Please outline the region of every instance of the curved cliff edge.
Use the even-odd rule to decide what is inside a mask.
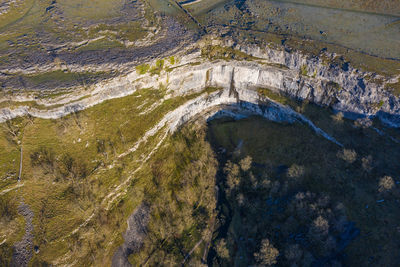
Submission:
[[[228,41],[212,43],[220,47],[228,47],[242,54],[249,55],[249,59],[243,60],[220,58],[210,58],[204,55],[201,49],[204,44],[200,42],[189,47],[171,62],[165,59],[165,64],[159,72],[133,70],[130,74],[104,81],[85,89],[75,88],[73,93],[65,94],[55,98],[39,99],[28,93],[20,93],[3,97],[0,102],[10,101],[10,106],[0,109],[0,122],[26,115],[48,119],[55,119],[90,107],[110,99],[122,97],[132,94],[138,90],[148,88],[161,88],[167,92],[165,98],[173,97],[201,91],[209,87],[217,87],[228,91],[230,97],[224,98],[224,94],[219,94],[218,105],[231,104],[233,96],[236,102],[248,103],[258,106],[262,97],[257,92],[261,87],[299,99],[310,101],[323,106],[331,106],[335,111],[342,112],[348,118],[355,119],[365,117],[377,117],[386,125],[390,127],[400,127],[400,98],[385,88],[387,84],[399,83],[400,75],[393,77],[387,77],[353,68],[349,65],[341,66],[327,63],[326,59],[304,55],[299,52],[292,52],[253,45],[244,46],[234,45]],[[194,107],[193,113],[199,113],[205,110]],[[35,106],[24,105],[27,101],[34,102]],[[333,58],[338,55],[332,54],[325,56]],[[148,64],[155,65],[155,61]]]

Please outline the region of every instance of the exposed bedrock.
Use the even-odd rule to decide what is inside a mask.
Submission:
[[[130,254],[138,252],[141,248],[143,244],[145,238],[147,234],[147,226],[149,219],[149,215],[150,209],[147,204],[141,203],[136,209],[131,216],[127,219],[127,229],[124,235],[124,242],[117,250],[114,255],[112,259],[112,267],[128,267],[132,266],[129,262],[128,258]]]
[[[319,105],[330,106],[334,109],[343,112],[348,118],[369,117],[377,116],[386,124],[393,127],[400,127],[400,99],[384,88],[386,82],[397,82],[399,77],[386,78],[354,69],[350,66],[343,67],[324,63],[320,58],[310,58],[299,53],[252,47],[235,47],[259,59],[248,61],[232,61],[216,60],[211,62],[203,58],[199,52],[188,54],[180,58],[179,63],[169,67],[168,71],[164,70],[158,75],[145,74],[141,75],[135,71],[125,76],[118,77],[108,81],[99,83],[86,92],[75,93],[53,99],[42,99],[38,100],[25,96],[11,97],[6,100],[21,101],[33,100],[45,107],[41,109],[24,106],[0,109],[0,122],[19,116],[28,115],[43,118],[58,118],[77,111],[93,106],[106,100],[125,96],[143,88],[158,88],[162,86],[168,89],[167,97],[173,97],[200,91],[208,87],[219,87],[235,95],[236,100],[252,103],[258,105],[261,97],[257,93],[258,88],[267,88],[273,91],[283,93],[295,98],[306,99]],[[371,75],[382,80],[379,84],[370,80]],[[204,110],[195,110],[196,113]]]

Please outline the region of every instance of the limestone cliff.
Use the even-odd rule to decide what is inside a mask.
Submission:
[[[43,118],[58,118],[77,111],[93,106],[106,100],[125,96],[144,88],[167,88],[165,99],[194,92],[198,92],[208,87],[219,87],[229,91],[228,97],[215,98],[216,104],[230,104],[232,100],[246,102],[258,105],[260,98],[257,93],[257,88],[267,88],[273,91],[283,93],[295,98],[306,99],[320,105],[330,106],[337,111],[341,111],[348,117],[352,118],[377,116],[384,123],[393,127],[400,127],[400,98],[385,89],[385,83],[397,82],[399,77],[384,77],[355,69],[348,65],[344,66],[337,66],[327,63],[325,59],[304,55],[299,52],[292,52],[266,47],[233,45],[226,41],[223,45],[230,45],[240,52],[251,56],[252,60],[231,60],[217,59],[211,61],[203,56],[199,49],[188,48],[188,52],[184,52],[177,56],[178,62],[169,65],[158,74],[150,73],[140,74],[135,70],[127,75],[111,79],[93,86],[88,90],[76,90],[75,92],[51,99],[37,99],[26,94],[13,95],[1,99],[19,104],[12,107],[0,108],[0,122],[20,116],[27,115]],[[41,108],[23,105],[23,101],[35,101]],[[202,108],[193,107],[193,113],[203,112]],[[381,80],[380,84],[372,81],[371,76]]]

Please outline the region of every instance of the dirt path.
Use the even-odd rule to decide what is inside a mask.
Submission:
[[[22,164],[23,158],[23,149],[21,144],[20,153],[20,165],[19,169],[18,182],[21,180],[22,174],[22,168],[23,162]]]
[[[0,192],[0,196],[5,194],[11,191],[19,188],[25,185],[23,183],[19,183],[17,184],[13,187],[6,189]]]
[[[185,257],[182,263],[183,266],[186,261],[196,249],[203,241],[203,239],[200,239],[195,245],[192,249]]]

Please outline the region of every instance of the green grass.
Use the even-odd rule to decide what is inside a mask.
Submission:
[[[176,57],[173,56],[169,57],[169,63],[170,65],[174,65],[176,62],[175,58]]]
[[[23,18],[31,9],[36,2],[35,0],[26,0],[28,1],[24,1],[17,6],[12,5],[8,12],[0,16],[0,29],[5,28],[5,27],[15,23],[19,20]]]
[[[164,59],[158,59],[155,64],[155,65],[151,67],[149,71],[151,74],[152,75],[159,75],[163,69],[164,67]]]
[[[27,80],[35,84],[36,85],[46,83],[51,81],[66,82],[77,80],[80,76],[85,77],[85,76],[89,77],[92,75],[89,73],[85,74],[74,73],[70,72],[66,72],[59,70],[60,71],[55,71],[51,72],[43,73],[32,75],[27,76]],[[99,73],[96,75],[100,75],[103,73]]]
[[[145,36],[146,32],[141,26],[140,22],[129,22],[127,23],[110,25],[104,24],[99,24],[94,27],[90,28],[89,33],[89,37],[94,38],[101,35],[105,35],[109,38],[116,38],[120,40],[127,40],[132,42],[142,38]]]
[[[82,46],[75,50],[76,52],[87,51],[99,51],[116,48],[124,48],[124,46],[119,42],[118,41],[106,38],[102,38],[102,39],[91,42],[88,44],[84,46]]]
[[[123,42],[128,41],[133,42],[144,37],[148,33],[142,26],[143,21],[133,20],[130,12],[141,12],[140,8],[132,7],[121,0],[100,0],[90,1],[86,0],[58,1],[54,4],[51,0],[26,0],[16,8],[12,8],[7,14],[0,16],[0,60],[5,64],[11,64],[29,55],[45,52],[54,45],[62,46],[66,44],[70,53],[85,51],[93,51],[126,48]],[[145,16],[148,23],[155,26],[154,11],[149,9],[145,2]],[[69,41],[76,43],[93,39],[104,36],[104,38],[75,49],[74,44],[68,46]]]
[[[202,48],[201,53],[202,56],[210,60],[222,59],[227,61],[234,60],[245,60],[250,61],[255,60],[259,60],[259,58],[249,55],[241,51],[234,49],[230,47],[216,46],[211,46],[211,45]]]
[[[308,73],[307,66],[306,65],[302,65],[300,69],[300,74],[304,76],[307,76],[308,78]]]
[[[389,83],[385,84],[385,89],[389,90],[390,91],[395,95],[398,97],[400,96],[400,81],[396,82],[398,83]]]
[[[150,65],[148,64],[141,64],[143,65],[136,66],[136,70],[138,74],[142,75],[146,74],[149,70],[150,69]]]
[[[127,193],[112,204],[110,211],[105,211],[101,203],[105,196],[128,177],[141,163],[140,159],[156,146],[163,133],[158,133],[152,137],[134,153],[118,160],[112,169],[105,168],[117,158],[117,156],[130,148],[168,112],[203,93],[211,93],[219,88],[207,88],[202,92],[166,100],[150,112],[139,114],[164,97],[165,91],[157,89],[141,89],[131,96],[110,100],[81,112],[56,120],[20,118],[13,121],[17,129],[21,129],[20,139],[24,150],[22,181],[25,185],[17,190],[19,194],[35,213],[34,223],[36,232],[40,230],[40,234],[35,236],[35,242],[40,248],[40,253],[35,255],[33,263],[50,263],[72,249],[73,258],[83,265],[102,264],[110,261],[115,248],[120,244],[126,218],[140,202],[143,197],[142,193],[148,185],[149,174],[148,167],[144,167],[126,186]],[[19,145],[10,141],[5,127],[0,136],[0,190],[15,186],[19,165]],[[97,215],[90,224],[76,235],[67,236],[93,213]],[[10,179],[5,179],[8,173],[15,173]],[[8,228],[0,227],[0,233]],[[97,247],[94,253],[90,247]],[[93,263],[93,255],[97,257]],[[19,231],[17,226],[15,232]]]
[[[400,9],[396,0],[392,0],[380,1],[379,2],[368,0],[369,1],[362,0],[358,0],[346,2],[335,0],[322,1],[320,0],[282,0],[280,1],[295,3],[325,7],[337,9],[343,9],[364,12],[380,14],[400,16]]]
[[[291,106],[293,108],[297,107],[299,104],[298,102],[291,98],[283,95],[277,92],[275,92],[269,88],[259,88],[257,91],[260,97],[266,97],[274,101],[278,102],[282,104]]]
[[[81,20],[99,20],[109,18],[113,18],[120,15],[120,11],[123,7],[124,1],[122,0],[113,0],[109,1],[105,0],[62,0],[57,2],[67,17],[70,17]]]

